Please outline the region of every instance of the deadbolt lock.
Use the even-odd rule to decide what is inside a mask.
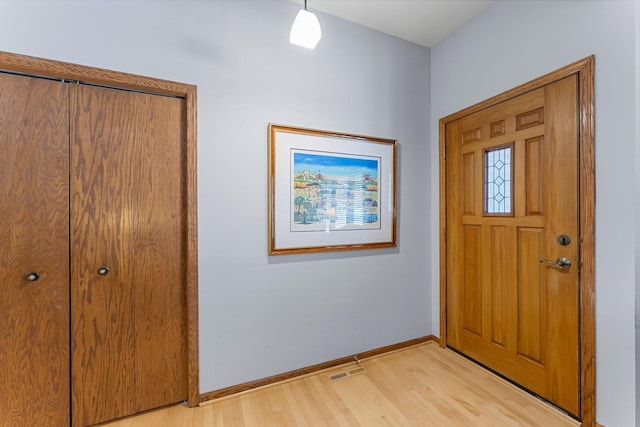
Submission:
[[[557,241],[559,245],[565,246],[569,245],[571,242],[571,240],[569,236],[562,234],[557,237]]]

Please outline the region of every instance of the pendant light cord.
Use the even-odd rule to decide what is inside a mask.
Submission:
[[[307,10],[307,0],[304,0],[304,9]]]

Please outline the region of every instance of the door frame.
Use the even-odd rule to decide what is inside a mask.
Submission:
[[[185,107],[183,113],[185,121],[185,153],[186,161],[184,202],[186,213],[184,220],[186,235],[184,243],[185,251],[185,260],[187,332],[188,406],[193,407],[200,403],[199,384],[198,315],[197,204],[197,86],[120,72],[0,51],[0,71],[4,71],[34,76],[79,82],[144,92],[152,94],[173,96],[185,99]]]
[[[440,119],[439,124],[439,211],[440,289],[440,346],[447,347],[447,296],[446,185],[446,153],[445,149],[446,137],[445,132],[447,124],[468,115],[540,88],[567,77],[574,75],[578,75],[578,144],[579,170],[578,174],[579,226],[579,314],[580,414],[582,426],[589,427],[595,426],[595,290],[595,132],[594,101],[594,79],[595,57],[592,55],[486,100]]]

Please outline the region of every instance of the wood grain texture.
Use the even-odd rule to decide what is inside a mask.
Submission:
[[[594,226],[595,202],[594,100],[594,76],[595,58],[590,56],[487,100],[440,119],[440,227],[441,231],[440,250],[440,323],[441,345],[445,346],[451,342],[451,332],[449,327],[452,317],[447,307],[451,292],[448,288],[448,276],[449,262],[447,258],[447,236],[450,243],[451,231],[446,221],[448,207],[446,203],[446,194],[448,190],[449,164],[444,155],[450,148],[446,146],[452,123],[459,119],[491,107],[504,101],[540,88],[569,76],[578,76],[578,89],[579,109],[578,118],[580,198],[579,197],[580,227],[582,242],[579,246],[580,272],[579,310],[580,328],[580,414],[582,425],[591,427],[596,425],[595,404],[595,240]],[[524,176],[518,177],[516,170],[515,183],[524,182]],[[538,135],[530,134],[524,138],[534,138]],[[520,208],[516,204],[516,213]],[[535,226],[533,222],[526,226]]]
[[[565,256],[575,261],[577,257],[576,245],[561,248],[555,238],[559,233],[577,237],[577,132],[576,77],[572,76],[459,119],[459,132],[453,131],[447,141],[449,185],[447,204],[451,214],[447,217],[449,235],[448,258],[461,264],[448,267],[448,289],[452,296],[448,310],[451,323],[450,336],[459,337],[451,346],[574,414],[579,416],[578,387],[577,270],[575,266],[566,273],[542,266],[539,259]],[[509,215],[469,212],[466,201],[476,199],[479,205],[487,191],[480,171],[486,170],[486,152],[507,146],[512,147],[511,176],[513,198]],[[533,197],[542,199],[539,206],[548,206],[544,215],[538,212],[529,216],[526,207],[530,200],[527,194],[527,183],[562,183],[537,188]],[[538,147],[540,160],[527,162],[527,141],[532,141],[531,135],[554,142]],[[491,229],[498,226],[505,227],[504,252],[493,243]],[[503,120],[505,124],[505,135],[489,137],[491,124]],[[469,132],[483,136],[471,142],[463,136]],[[492,338],[498,334],[506,345],[497,346]],[[464,178],[474,169],[478,171],[474,180]],[[505,266],[503,270],[494,267],[496,257]],[[499,305],[493,304],[492,297],[498,295],[501,299]],[[475,157],[475,168],[470,167],[467,159]]]
[[[347,369],[358,368],[353,363],[214,401],[196,408],[176,406],[107,424],[108,427],[176,427],[233,426],[237,427],[296,426],[349,426],[360,427],[383,426],[414,427],[432,426],[521,427],[576,427],[579,423],[450,350],[443,349],[434,342],[364,360],[360,364],[366,371],[332,382],[329,376]]]
[[[443,201],[441,214],[446,225],[446,244],[442,249],[441,256],[444,261],[444,268],[441,272],[443,291],[441,302],[445,304],[446,317],[441,317],[441,325],[445,327],[446,337],[446,345],[459,349],[462,344],[462,337],[460,332],[463,328],[462,310],[450,310],[449,307],[459,307],[462,303],[461,287],[455,286],[449,286],[449,283],[459,283],[464,279],[463,256],[448,256],[448,251],[452,247],[450,242],[460,242],[464,237],[462,227],[454,226],[448,219],[453,218],[459,218],[463,212],[459,203],[446,203],[448,194],[452,191],[459,191],[464,182],[461,174],[460,159],[462,155],[461,144],[461,121],[455,121],[446,124],[445,136],[446,168],[443,189],[447,190],[441,197]]]
[[[97,423],[187,399],[187,329],[184,254],[186,247],[184,182],[183,101],[179,99],[75,84],[72,88],[72,187],[73,333],[72,379],[74,402],[74,422],[83,426]],[[106,265],[111,271],[105,276],[97,275],[97,269]]]
[[[102,88],[74,85],[71,89],[71,181],[72,329],[72,406],[74,426],[86,426],[134,413],[135,361],[135,284],[132,280],[136,268],[134,246],[133,213],[136,207],[131,196],[134,168],[129,160],[134,158],[136,131],[128,92]],[[104,266],[111,270],[106,276],[98,275],[98,269]]]
[[[180,97],[184,99],[181,114],[184,131],[182,145],[183,153],[181,159],[183,163],[181,182],[182,195],[177,197],[183,205],[184,211],[181,215],[182,226],[185,232],[184,241],[180,243],[184,255],[182,273],[186,281],[188,361],[188,396],[190,405],[197,405],[199,401],[198,322],[198,293],[197,228],[197,151],[196,147],[197,135],[197,92],[195,86],[130,74],[15,54],[0,51],[0,69],[15,72],[55,78],[130,89]],[[53,151],[47,160],[52,169],[60,162]],[[15,104],[14,94],[2,93],[0,97]],[[50,106],[48,101],[54,102],[56,98],[52,97],[44,101],[38,99],[38,105]],[[63,263],[69,276],[68,259]],[[48,122],[37,117],[37,122],[44,123]],[[68,203],[66,219],[68,225]],[[65,181],[68,189],[68,176]],[[67,252],[69,238],[67,234]],[[65,99],[64,106],[69,103]],[[69,155],[67,147],[65,155]],[[64,127],[68,129],[68,122]]]
[[[183,191],[185,187],[184,159],[185,155],[183,115],[183,100],[140,93],[128,93],[129,108],[117,113],[118,122],[131,117],[136,135],[129,141],[133,148],[129,164],[132,169],[132,180],[127,184],[135,208],[131,214],[132,256],[121,261],[134,264],[129,283],[134,288],[135,322],[135,365],[134,411],[139,412],[187,399],[187,331],[185,271],[183,263],[185,256],[185,224],[186,212]]]
[[[127,73],[113,71],[99,68],[40,58],[0,51],[0,70],[8,70],[22,73],[59,79],[71,80],[114,87],[131,89],[181,97],[185,97],[195,90],[195,86],[191,85]]]
[[[184,262],[185,268],[187,314],[188,378],[188,405],[194,407],[200,403],[199,375],[199,329],[198,298],[198,253],[197,166],[197,94],[195,86],[190,86],[185,89],[185,119],[184,117],[186,142],[185,153],[185,185],[184,194],[186,211],[185,215],[186,243],[185,258]]]
[[[471,190],[475,188],[475,183],[477,179],[475,151],[463,154],[462,167],[463,183],[462,187],[463,209],[463,215],[476,215],[476,199],[474,192]]]
[[[483,298],[482,276],[483,274],[482,251],[483,250],[482,227],[475,225],[462,226],[463,238],[460,253],[464,267],[461,293],[464,295],[461,306],[457,308],[462,310],[462,330],[479,336],[483,336],[483,320],[482,316],[484,308],[485,298]]]
[[[543,244],[544,228],[535,228],[517,227],[517,242],[518,248],[517,252],[518,278],[516,282],[517,306],[516,316],[508,318],[517,328],[517,344],[516,353],[520,356],[545,366],[546,349],[544,347],[544,337],[548,332],[546,326],[546,307],[544,303],[544,285],[541,279],[541,270],[539,260],[543,254],[541,248]],[[510,257],[509,262],[514,260]]]
[[[581,62],[578,75],[579,79],[579,135],[580,139],[579,150],[581,196],[579,202],[581,241],[580,250],[580,301],[581,313],[580,320],[581,342],[581,414],[584,427],[590,427],[596,424],[596,418],[595,379],[596,375],[595,352],[595,202],[596,198],[595,185],[595,122],[594,99],[594,77],[595,59],[592,55]]]
[[[523,175],[526,175],[524,193],[526,195],[525,214],[528,216],[544,214],[544,190],[547,184],[545,183],[543,147],[544,140],[541,136],[525,140],[524,160],[525,168]]]
[[[69,342],[68,169],[68,140],[67,89],[62,83],[0,73],[0,233],[0,426],[69,426],[69,380],[68,376]],[[32,271],[40,275],[39,280],[31,282],[24,278]]]
[[[545,115],[546,141],[543,148],[545,161],[543,166],[545,187],[543,205],[548,206],[545,215],[549,219],[545,227],[547,233],[542,257],[555,260],[560,257],[567,257],[575,264],[565,272],[547,266],[542,269],[545,289],[544,302],[548,325],[545,337],[545,345],[549,350],[547,354],[547,363],[551,372],[548,378],[547,387],[552,401],[580,417],[580,398],[579,384],[580,378],[579,344],[580,340],[579,319],[579,241],[565,246],[559,244],[556,239],[559,235],[579,236],[579,196],[582,190],[579,185],[578,150],[579,145],[578,132],[578,79],[575,75],[561,80],[545,88],[545,103],[547,112],[556,112]],[[573,143],[560,143],[565,141]]]
[[[509,330],[507,326],[510,316],[512,307],[509,307],[509,303],[513,300],[512,291],[510,284],[511,272],[509,263],[506,261],[509,259],[510,247],[507,237],[509,234],[507,226],[497,225],[489,227],[491,247],[490,275],[493,281],[490,298],[491,309],[490,314],[491,340],[492,344],[506,348],[511,346]]]

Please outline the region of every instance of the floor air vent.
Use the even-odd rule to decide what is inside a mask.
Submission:
[[[365,372],[365,369],[361,367],[359,367],[346,371],[334,374],[330,376],[329,377],[331,381],[337,381],[348,377],[354,375]]]

